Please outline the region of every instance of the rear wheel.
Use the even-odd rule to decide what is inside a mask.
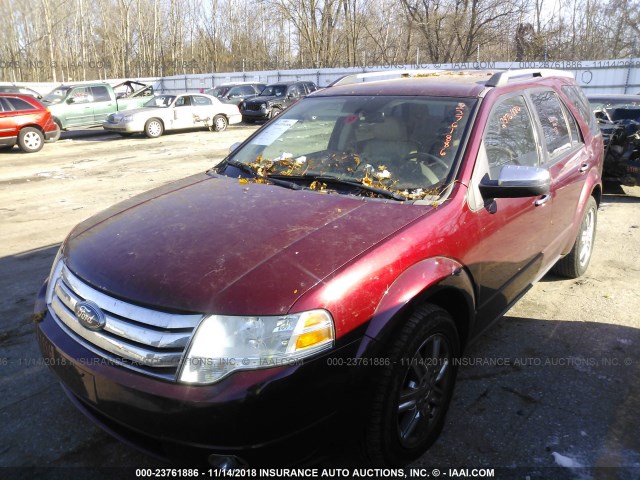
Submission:
[[[388,354],[389,361],[375,381],[371,410],[368,420],[367,430],[363,444],[365,456],[370,463],[385,466],[401,466],[423,454],[435,441],[443,427],[446,413],[453,393],[457,368],[454,361],[461,353],[456,326],[448,312],[435,305],[425,304],[416,309],[391,344]]]
[[[225,116],[223,115],[216,115],[213,119],[212,125],[213,129],[213,131],[220,132],[224,131],[227,128],[228,122]]]
[[[37,152],[41,150],[44,144],[44,136],[41,131],[33,127],[26,127],[19,131],[18,139],[18,143],[19,147],[23,152],[28,153],[32,153]]]
[[[577,278],[583,275],[587,270],[592,254],[597,222],[597,203],[593,197],[589,197],[583,216],[578,234],[570,253],[558,261],[551,271],[566,278]]]
[[[164,130],[164,126],[161,120],[157,118],[150,118],[145,124],[145,135],[149,138],[155,138],[159,137],[163,134]]]

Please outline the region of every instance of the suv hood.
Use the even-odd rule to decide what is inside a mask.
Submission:
[[[286,313],[300,296],[334,271],[396,231],[427,212],[430,208],[353,197],[296,190],[265,184],[241,184],[238,179],[201,174],[147,193],[111,208],[77,226],[66,241],[64,251],[66,265],[78,276],[95,287],[114,296],[143,305],[176,311],[247,315],[269,315]]]
[[[280,98],[284,100],[286,97],[283,96],[279,97],[274,95],[268,96],[263,96],[257,95],[259,96],[254,96],[250,97],[245,100],[244,99],[245,103],[267,103],[270,101],[272,101]]]

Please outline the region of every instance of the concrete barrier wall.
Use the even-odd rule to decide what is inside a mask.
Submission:
[[[620,93],[635,94],[640,92],[640,58],[627,59],[587,61],[516,62],[475,62],[443,64],[395,65],[338,68],[236,72],[201,74],[187,74],[168,77],[133,79],[148,83],[152,83],[158,92],[171,93],[188,91],[197,92],[228,82],[243,82],[254,81],[268,84],[280,81],[299,80],[313,81],[319,86],[323,87],[342,76],[349,74],[385,70],[466,70],[489,69],[535,69],[548,68],[571,71],[586,93]],[[44,95],[60,83],[24,83]],[[107,80],[112,86],[121,83],[122,79]],[[11,84],[8,82],[1,82],[0,84]],[[77,83],[91,83],[89,82],[73,82]]]

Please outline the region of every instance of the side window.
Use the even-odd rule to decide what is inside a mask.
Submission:
[[[6,99],[2,98],[0,98],[0,112],[7,112],[11,111],[11,110],[10,106],[6,103]]]
[[[484,134],[483,141],[489,165],[489,175],[491,179],[497,179],[503,165],[539,166],[539,157],[534,130],[529,110],[522,96],[512,96],[495,105],[490,115]]]
[[[546,144],[547,151],[551,160],[565,151],[571,149],[572,141],[562,104],[555,92],[551,91],[532,92],[531,97],[539,116]]]
[[[93,101],[96,102],[110,101],[111,99],[107,87],[103,86],[95,86],[91,88],[93,97]]]
[[[300,96],[301,95],[300,88],[298,85],[293,85],[291,86],[290,86],[287,92],[287,96],[292,96],[290,97],[296,98]]]
[[[210,99],[206,97],[196,95],[192,97],[193,105],[199,106],[206,105],[211,105],[212,103]]]
[[[36,110],[36,108],[27,102],[23,100],[18,98],[9,97],[5,99],[13,108],[14,110],[19,111],[32,110]]]
[[[579,86],[562,86],[563,91],[571,101],[580,113],[590,130],[594,135],[598,135],[600,132],[593,110],[588,100]]]
[[[189,96],[183,96],[179,98],[178,98],[175,104],[176,107],[188,106],[191,105],[191,100]]]
[[[73,98],[75,103],[85,103],[90,102],[93,100],[91,95],[90,88],[84,87],[73,88],[69,98]]]

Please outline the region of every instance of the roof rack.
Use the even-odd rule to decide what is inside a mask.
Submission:
[[[424,70],[389,70],[370,72],[349,74],[341,77],[328,85],[327,87],[347,85],[364,82],[372,80],[378,80],[384,77],[388,79],[412,77],[423,75],[434,75],[443,71],[434,69],[428,70]]]
[[[574,76],[571,72],[567,71],[552,69],[517,69],[513,70],[508,70],[495,73],[485,84],[488,87],[499,87],[507,85],[510,80],[534,77],[540,77],[544,78],[551,77],[557,77],[574,78]]]

